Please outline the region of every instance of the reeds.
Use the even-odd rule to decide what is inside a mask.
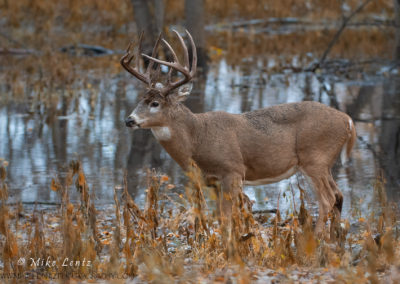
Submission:
[[[283,220],[278,210],[271,223],[260,223],[254,220],[244,194],[240,194],[233,202],[231,227],[221,224],[215,212],[217,208],[210,201],[217,196],[212,194],[213,188],[206,186],[199,170],[194,166],[188,174],[188,183],[185,188],[186,196],[165,194],[172,187],[167,176],[148,171],[148,184],[146,201],[142,210],[129,194],[126,182],[122,192],[114,188],[114,209],[96,208],[94,201],[94,193],[89,189],[81,163],[73,160],[63,186],[57,178],[51,180],[51,189],[59,192],[60,204],[58,209],[49,211],[34,209],[27,210],[18,205],[11,211],[6,204],[7,200],[6,172],[4,164],[0,167],[1,205],[0,225],[2,256],[1,272],[10,275],[26,275],[44,280],[56,276],[70,280],[78,275],[84,280],[90,277],[124,279],[138,277],[144,281],[152,281],[162,283],[173,281],[192,281],[203,279],[233,279],[246,282],[261,276],[267,270],[272,279],[290,278],[288,271],[306,271],[317,278],[329,271],[333,275],[341,269],[340,277],[344,282],[357,278],[373,282],[389,274],[392,268],[399,263],[399,246],[395,206],[389,205],[385,197],[383,179],[378,179],[375,185],[376,202],[382,204],[370,215],[359,219],[360,230],[349,233],[349,222],[345,220],[341,225],[340,236],[332,240],[327,232],[326,238],[319,239],[314,235],[311,214],[307,211],[301,188],[300,209],[298,214],[295,210]],[[70,203],[69,192],[75,187],[81,197],[78,204]],[[107,225],[103,214],[112,215],[113,221]],[[45,266],[46,260],[55,261],[55,266]]]
[[[5,161],[1,161],[0,168],[0,197],[1,201],[0,216],[0,232],[4,237],[4,242],[2,243],[3,269],[4,273],[11,273],[9,272],[19,273],[20,269],[17,267],[15,265],[19,252],[17,241],[14,233],[10,227],[10,213],[6,202],[8,198],[8,187],[5,181],[7,174],[6,169],[6,165],[7,165]]]

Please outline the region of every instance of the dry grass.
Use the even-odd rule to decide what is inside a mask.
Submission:
[[[235,280],[244,284],[256,279],[285,280],[295,276],[306,281],[331,280],[335,278],[347,282],[373,282],[384,279],[396,280],[396,266],[400,265],[398,236],[395,209],[385,198],[384,183],[380,178],[375,185],[375,203],[380,205],[368,216],[360,216],[355,230],[350,233],[350,223],[343,219],[340,232],[328,233],[320,240],[313,235],[312,219],[307,211],[302,197],[299,213],[295,210],[285,219],[281,219],[279,212],[268,222],[254,220],[246,205],[245,199],[241,195],[236,201],[232,216],[233,227],[219,224],[212,200],[217,198],[212,189],[204,186],[199,170],[194,167],[190,173],[185,196],[172,197],[165,193],[173,188],[168,177],[149,171],[146,203],[142,210],[130,196],[126,187],[120,192],[115,188],[114,208],[95,209],[94,193],[89,189],[81,164],[73,160],[63,185],[55,178],[51,183],[51,190],[58,191],[61,204],[57,209],[43,211],[7,206],[6,166],[2,165],[0,169],[1,184],[0,246],[3,262],[1,269],[2,276],[45,279],[56,278],[84,279],[95,278],[113,278],[122,281],[132,277],[138,280],[158,283],[177,282],[220,281]],[[80,192],[80,203],[72,204],[69,200],[69,192],[74,188]],[[54,266],[45,266],[47,258],[56,262]],[[26,260],[23,264],[21,258]]]

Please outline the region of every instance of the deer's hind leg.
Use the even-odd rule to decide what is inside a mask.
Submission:
[[[332,210],[331,229],[331,240],[338,239],[340,240],[341,236],[341,229],[340,224],[341,218],[341,214],[343,203],[343,195],[338,187],[331,174],[331,172],[329,178],[329,183],[335,195],[335,203]]]
[[[334,212],[337,218],[340,220],[342,210],[343,202],[343,195],[339,188],[338,187],[331,174],[330,172],[329,174],[329,184],[333,191],[335,195],[335,203],[333,209]]]
[[[329,167],[322,165],[315,165],[303,168],[302,167],[302,172],[311,179],[311,184],[317,197],[319,210],[319,214],[316,225],[315,230],[316,234],[321,235],[323,231],[325,225],[328,218],[328,214],[333,210],[336,220],[340,220],[340,216],[343,200],[343,196],[333,179]]]

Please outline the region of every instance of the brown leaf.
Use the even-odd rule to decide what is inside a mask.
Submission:
[[[313,255],[315,251],[317,246],[317,242],[316,241],[312,235],[311,233],[306,237],[305,250],[306,254],[309,256]]]
[[[6,170],[4,166],[1,166],[0,169],[0,178],[1,180],[5,180],[7,174]]]
[[[50,190],[57,191],[58,191],[59,187],[59,184],[54,180],[56,179],[52,179],[50,188],[52,189]]]
[[[9,199],[8,198],[8,187],[6,183],[4,183],[2,188],[0,188],[0,199],[5,200]]]
[[[81,171],[80,170],[78,177],[78,183],[80,187],[83,187],[85,184],[85,177],[83,172]]]
[[[170,178],[166,175],[162,175],[160,178],[160,182],[163,183],[168,181],[169,179]]]
[[[177,187],[173,184],[168,184],[167,186],[167,190],[168,188],[169,190],[174,188]]]
[[[67,211],[68,215],[71,215],[74,209],[74,207],[72,203],[68,203],[67,207]]]

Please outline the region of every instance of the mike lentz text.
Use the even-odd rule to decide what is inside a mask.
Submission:
[[[91,260],[86,260],[84,257],[83,260],[72,260],[68,258],[64,258],[63,262],[58,262],[57,260],[50,258],[52,257],[47,257],[46,259],[42,258],[36,258],[38,259],[30,258],[29,257],[28,265],[32,267],[54,267],[58,266],[67,267],[91,267],[91,264],[92,266]]]

